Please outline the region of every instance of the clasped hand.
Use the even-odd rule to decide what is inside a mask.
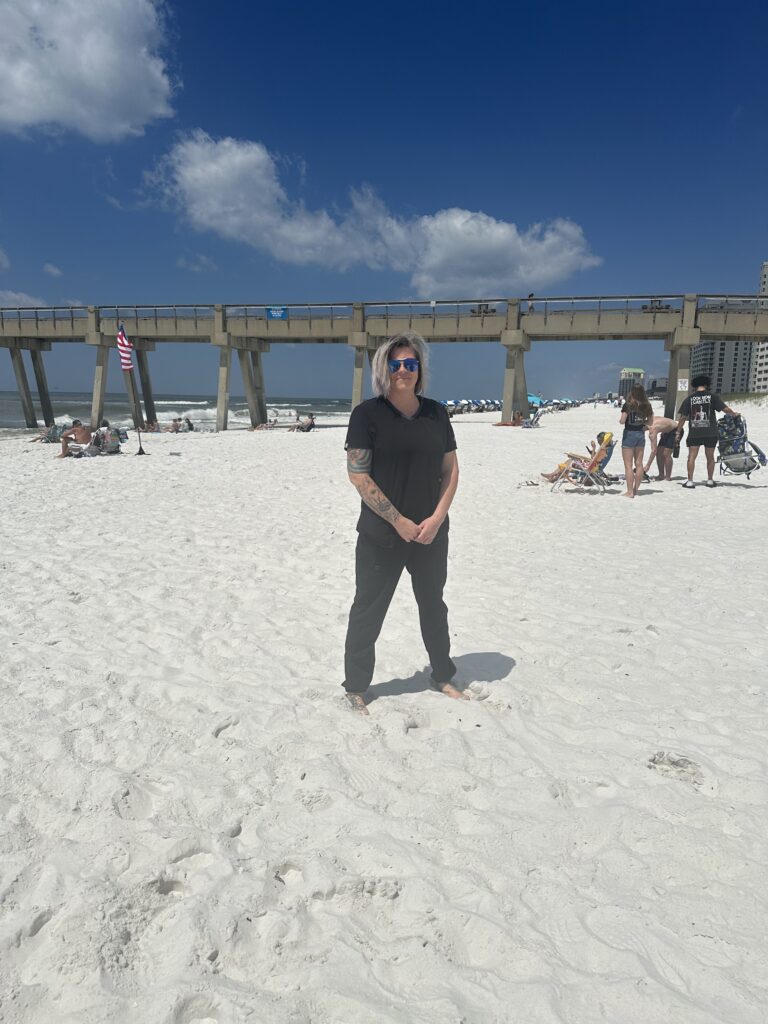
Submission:
[[[396,521],[394,526],[399,536],[408,543],[413,542],[428,545],[433,541],[441,525],[441,521],[433,517],[429,517],[418,524],[401,515]]]

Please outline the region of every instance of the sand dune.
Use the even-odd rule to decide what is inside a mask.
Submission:
[[[146,437],[148,456],[56,461],[54,449],[16,439],[0,443],[3,715],[0,733],[0,1019],[11,1024],[385,1024],[765,1024],[768,999],[767,805],[765,544],[768,471],[688,492],[676,482],[646,485],[637,501],[525,485],[601,429],[616,429],[616,410],[584,408],[545,418],[539,431],[496,429],[485,415],[455,421],[462,478],[454,509],[447,595],[456,661],[475,699],[464,705],[430,691],[413,596],[403,580],[380,639],[370,719],[349,711],[340,688],[343,639],[353,590],[356,496],[344,475],[343,430]],[[768,448],[768,409],[749,414],[752,437]]]

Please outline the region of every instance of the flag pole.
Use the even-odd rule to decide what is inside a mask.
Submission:
[[[117,339],[117,345],[130,408],[134,426],[137,430],[144,426],[144,422],[140,404],[138,398],[133,372],[132,354],[134,347],[126,334],[124,325],[121,321],[118,328]]]

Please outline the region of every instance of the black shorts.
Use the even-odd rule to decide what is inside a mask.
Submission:
[[[675,447],[676,439],[676,430],[673,430],[659,435],[657,446],[661,448],[672,449]]]
[[[689,432],[686,441],[687,447],[698,447],[703,446],[706,448],[716,448],[719,439],[717,434],[693,435]]]

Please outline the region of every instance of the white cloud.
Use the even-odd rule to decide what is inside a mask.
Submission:
[[[160,0],[0,0],[0,130],[16,132],[32,127],[72,130],[100,143],[143,133],[146,123],[173,115],[170,100],[172,88],[165,62],[158,54],[164,40]]]
[[[177,267],[194,273],[211,272],[218,269],[214,261],[203,254],[195,253],[187,256],[183,255],[178,258],[176,262]]]
[[[513,223],[498,220],[485,213],[454,208],[404,219],[393,215],[371,189],[350,190],[349,208],[338,214],[307,210],[301,201],[291,199],[279,179],[276,161],[262,143],[230,138],[216,140],[200,130],[180,139],[149,179],[181,211],[193,227],[264,250],[283,263],[314,265],[341,271],[360,265],[409,273],[411,286],[423,297],[488,297],[537,290],[602,262],[591,251],[580,226],[563,217],[521,230]]]
[[[7,255],[1,247],[0,250],[0,270],[5,270],[10,268],[10,261]]]
[[[45,307],[48,305],[43,299],[21,292],[0,289],[0,306],[7,307]]]
[[[51,263],[45,263],[42,269],[46,273],[53,277],[57,278],[62,276],[62,272],[60,268],[55,265]]]
[[[591,253],[580,226],[569,220],[559,218],[544,224],[535,224],[521,232],[515,224],[497,220],[485,214],[458,209],[450,209],[419,219],[425,241],[412,281],[423,295],[432,295],[441,292],[458,296],[503,296],[507,293],[541,289],[574,273],[599,264],[600,260]]]

